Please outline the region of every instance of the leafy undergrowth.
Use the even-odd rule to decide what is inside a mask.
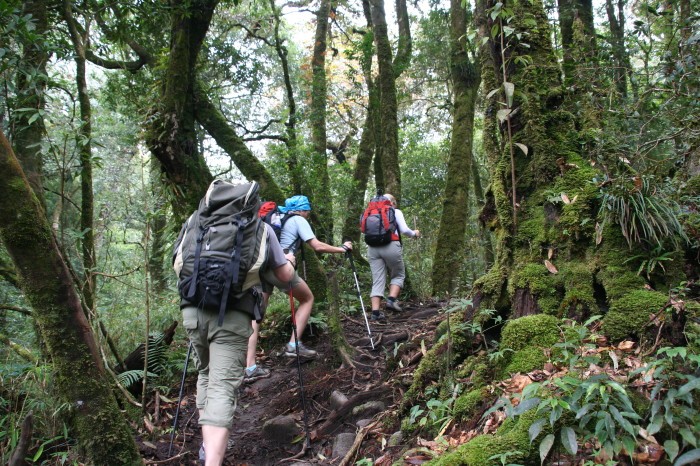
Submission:
[[[700,385],[700,359],[689,348],[665,348],[658,345],[644,349],[631,340],[612,345],[597,333],[600,326],[595,317],[585,325],[561,322],[561,340],[546,351],[546,363],[534,370],[486,381],[473,390],[474,372],[466,375],[457,369],[442,380],[429,383],[414,406],[404,406],[404,412],[399,412],[419,364],[427,356],[439,324],[446,318],[444,302],[407,303],[404,313],[388,315],[386,324],[371,323],[376,348],[372,350],[361,315],[346,317],[343,323],[349,343],[356,349],[351,365],[339,363],[323,333],[305,337],[305,342],[319,351],[319,358],[300,364],[307,410],[302,409],[299,380],[299,365],[273,350],[259,356],[259,362],[273,371],[271,377],[243,386],[225,465],[320,464],[378,466],[423,464],[443,455],[444,464],[524,465],[531,464],[585,465],[590,464],[697,464],[700,416],[693,394]],[[181,408],[180,424],[172,453],[168,455],[169,427],[176,404],[171,400],[160,403],[160,425],[153,425],[139,441],[145,461],[150,464],[196,464],[201,438],[194,407],[195,375],[189,376]],[[469,442],[478,437],[491,439],[516,425],[522,419],[527,423],[521,448],[480,452],[480,462],[469,460]],[[265,421],[288,414],[298,422],[297,438],[288,442],[270,441],[261,433]],[[351,409],[369,401],[382,401],[385,409],[359,425]],[[343,432],[355,435],[354,445],[344,457],[333,457],[334,437]],[[350,401],[342,408],[331,408],[331,392],[340,390]],[[495,361],[508,351],[480,351],[473,356]],[[464,408],[462,400],[471,398],[475,407],[466,415],[458,415]],[[311,441],[308,448],[303,448],[306,430]],[[404,426],[404,436],[393,435]]]

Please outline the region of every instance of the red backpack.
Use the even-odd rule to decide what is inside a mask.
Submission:
[[[273,201],[266,201],[260,207],[258,213],[258,217],[271,226],[279,241],[282,229],[287,220],[288,220],[298,214],[283,214],[278,208],[277,204]]]
[[[378,196],[371,199],[361,218],[360,225],[361,231],[364,235],[365,243],[370,246],[378,246],[385,245],[393,241],[400,240],[395,214],[394,208],[390,200],[383,196]]]

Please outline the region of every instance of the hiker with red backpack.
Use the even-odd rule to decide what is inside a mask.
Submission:
[[[346,241],[340,246],[333,246],[317,239],[308,221],[310,214],[311,208],[308,198],[303,195],[297,195],[286,199],[284,206],[277,207],[282,215],[280,222],[280,243],[286,254],[291,264],[295,265],[294,254],[302,249],[303,243],[308,244],[316,253],[334,253],[341,254],[352,250],[352,242]],[[266,306],[274,286],[288,294],[291,282],[293,292],[293,296],[298,302],[295,319],[297,338],[292,334],[289,341],[283,348],[284,356],[292,357],[300,356],[307,359],[314,359],[317,355],[316,351],[305,346],[300,341],[312,311],[314,296],[305,281],[295,272],[292,281],[281,281],[268,271],[262,278],[267,282],[263,288],[263,305]],[[254,321],[253,330],[248,345],[247,367],[245,373],[246,382],[269,376],[270,371],[257,365],[255,359],[259,328]]]
[[[370,297],[372,310],[371,320],[380,321],[385,319],[385,315],[381,311],[381,304],[385,291],[387,269],[390,276],[389,293],[384,309],[400,313],[402,309],[397,300],[405,279],[405,267],[402,255],[401,235],[418,238],[420,234],[420,230],[412,230],[407,226],[402,212],[398,209],[396,200],[393,195],[386,193],[372,199],[361,217],[361,230],[365,236],[365,241],[368,246],[368,255],[373,284]]]

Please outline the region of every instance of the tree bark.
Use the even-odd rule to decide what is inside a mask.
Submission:
[[[453,88],[453,115],[451,143],[442,213],[432,273],[433,294],[437,296],[453,293],[460,277],[459,271],[465,255],[464,247],[466,226],[469,208],[469,192],[471,169],[473,162],[473,129],[476,97],[480,83],[480,71],[470,59],[466,47],[467,11],[460,0],[452,0],[450,10],[451,25],[450,30],[451,64],[451,73]]]
[[[398,153],[398,109],[394,67],[391,47],[388,36],[388,29],[386,21],[383,0],[370,0],[371,13],[379,72],[378,85],[380,92],[380,136],[377,142],[382,146],[379,154],[383,175],[382,184],[378,184],[377,188],[392,194],[400,201],[401,195],[401,180]]]
[[[35,116],[32,112],[20,112],[15,126],[14,139],[15,152],[32,187],[43,206],[44,200],[42,180],[43,172],[43,163],[41,151],[41,144],[45,132],[44,117],[40,115],[31,124],[29,120]],[[33,70],[29,72],[21,72],[17,74],[17,108],[30,108],[40,112],[45,109],[45,100],[44,96],[47,78],[46,65],[48,58],[48,54],[42,43],[37,44],[23,44],[24,55],[22,60]],[[31,15],[36,28],[34,32],[38,37],[45,38],[48,30],[47,6],[45,0],[29,0],[24,2],[23,9],[23,15]]]
[[[0,132],[0,198],[6,200],[0,204],[0,217],[4,219],[0,227],[0,236],[16,266],[22,289],[35,310],[34,315],[56,371],[55,381],[58,397],[71,407],[68,420],[81,448],[92,464],[141,464],[141,459],[128,426],[118,408],[107,381],[93,334],[84,314],[71,277],[60,253],[42,209],[4,135]]]
[[[316,28],[311,67],[312,71],[312,83],[310,111],[311,139],[313,150],[311,179],[306,182],[314,205],[315,233],[322,242],[331,242],[333,235],[332,199],[330,189],[330,181],[328,171],[326,121],[327,86],[325,65],[331,0],[321,0],[319,8],[316,14]]]
[[[196,81],[194,90],[195,98],[195,107],[194,112],[197,120],[202,126],[216,141],[219,146],[226,151],[236,166],[244,176],[259,183],[261,190],[261,197],[272,200],[279,200],[284,199],[284,194],[265,167],[255,156],[231,127],[222,113],[209,99],[202,83]]]
[[[372,62],[374,53],[371,41],[373,35],[365,33],[363,37],[364,44],[361,62],[364,78],[367,88],[368,98],[366,115],[358,150],[358,154],[353,174],[353,188],[348,198],[345,211],[346,215],[343,230],[343,239],[347,238],[354,242],[359,242],[361,234],[359,227],[359,220],[365,206],[364,200],[369,180],[370,170],[372,166],[372,161],[377,148],[377,134],[376,122],[378,118],[379,98],[377,86],[372,76]],[[371,14],[368,0],[363,0],[363,7],[368,31],[372,30]]]
[[[566,84],[575,84],[575,73],[574,69],[580,55],[593,55],[595,48],[595,31],[593,17],[593,8],[591,0],[558,0],[558,10],[564,56],[563,64],[564,70],[564,75]],[[582,40],[575,40],[574,35],[574,24],[576,20],[580,21],[583,26],[583,33],[587,39],[586,50],[580,50],[583,44]]]
[[[96,264],[94,233],[94,204],[91,143],[92,137],[91,106],[87,83],[86,70],[86,50],[85,46],[86,38],[81,35],[72,11],[71,2],[63,0],[63,16],[68,26],[75,55],[74,59],[76,64],[76,83],[80,112],[80,125],[76,139],[76,143],[80,159],[81,204],[80,215],[80,220],[83,274],[83,281],[81,288],[85,306],[92,314],[95,309],[95,279],[94,272]]]
[[[146,137],[148,147],[161,164],[169,187],[173,193],[172,204],[176,217],[183,219],[197,207],[200,200],[213,178],[198,147],[195,126],[195,110],[194,99],[196,59],[207,31],[218,0],[204,0],[195,4],[181,0],[172,0],[171,5],[171,44],[162,84],[161,99],[153,109]]]

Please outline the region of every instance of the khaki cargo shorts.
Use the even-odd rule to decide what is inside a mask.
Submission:
[[[223,324],[218,327],[218,311],[201,310],[194,306],[182,307],[183,325],[193,346],[195,357],[195,365],[199,372],[198,378],[196,403],[200,413],[199,424],[231,428],[237,403],[236,393],[243,380],[248,340],[252,332],[251,316],[243,311],[231,310],[225,314]]]

